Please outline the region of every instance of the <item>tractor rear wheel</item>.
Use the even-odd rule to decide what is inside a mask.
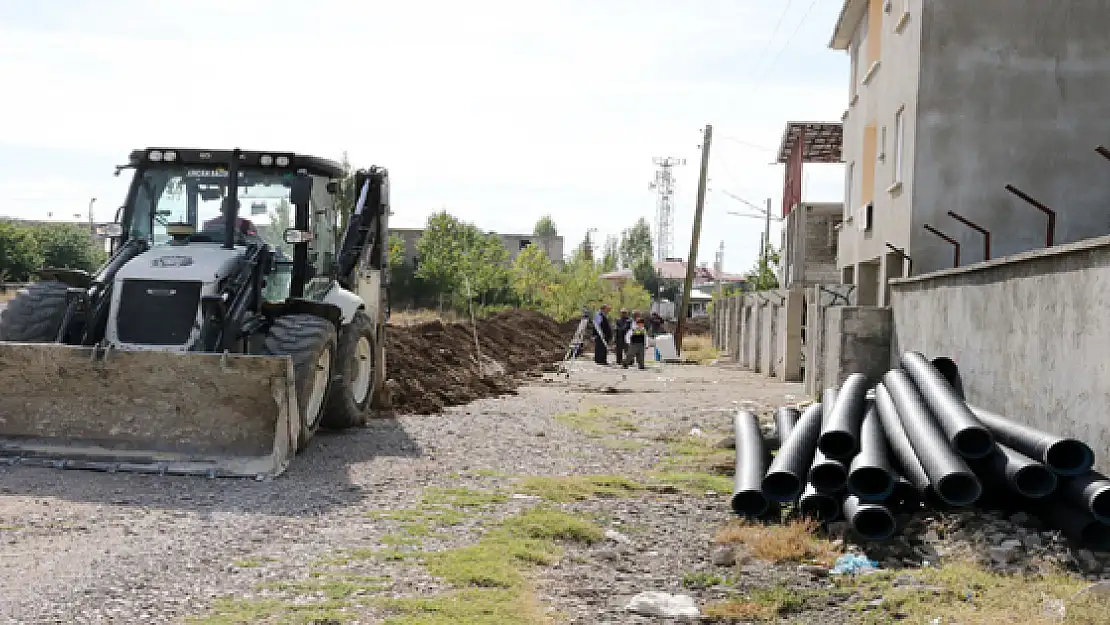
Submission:
[[[324,415],[322,424],[325,428],[338,430],[365,425],[374,393],[376,344],[374,323],[361,309],[354,316],[351,322],[341,329],[339,347],[336,363],[336,375],[330,392],[328,408]]]
[[[52,281],[34,282],[14,297],[0,314],[0,341],[43,343],[55,341],[67,309],[66,297],[68,286],[62,282]]]
[[[298,452],[305,449],[319,428],[327,401],[336,352],[337,334],[334,325],[324,318],[307,314],[294,314],[276,318],[264,340],[263,352],[270,355],[290,355],[293,361],[298,409],[300,416],[300,430],[297,447]]]

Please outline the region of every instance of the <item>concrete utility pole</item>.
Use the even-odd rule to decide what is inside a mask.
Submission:
[[[675,348],[680,354],[685,320],[689,308],[691,291],[696,269],[698,245],[700,239],[703,213],[707,184],[707,177],[712,137],[712,126],[708,124],[704,128],[703,141],[701,147],[701,162],[692,235],[687,263],[686,278],[683,287],[683,295],[680,307],[678,311],[675,337]]]
[[[722,240],[719,245],[714,265],[715,271],[716,295],[719,300],[723,294],[723,283],[722,279],[723,269],[724,241]]]
[[[769,236],[770,230],[772,199],[768,197],[766,201],[765,218],[765,227],[764,236],[763,251],[760,253],[765,267],[768,265],[768,261],[770,248],[770,243]]]

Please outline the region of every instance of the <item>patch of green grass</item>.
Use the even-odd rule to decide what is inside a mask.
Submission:
[[[683,587],[694,589],[701,589],[724,584],[728,581],[722,576],[707,572],[688,572],[683,575],[682,581]]]
[[[518,488],[521,492],[537,496],[555,502],[569,502],[585,500],[595,497],[626,497],[644,490],[644,485],[625,477],[616,475],[577,475],[560,477],[540,476],[532,476],[521,478]]]
[[[591,437],[599,437],[616,434],[623,432],[635,432],[639,429],[635,422],[627,418],[631,413],[626,410],[617,409],[610,406],[592,406],[583,410],[559,414],[554,417],[555,421],[565,426],[579,431]]]
[[[387,534],[380,537],[380,542],[385,545],[397,547],[400,546],[414,546],[419,545],[421,541],[419,539],[412,536],[395,534]]]
[[[345,599],[355,595],[372,594],[388,589],[391,584],[387,581],[364,581],[360,575],[350,577],[322,577],[299,581],[266,582],[258,587],[263,590],[267,590],[300,596],[314,596],[319,595],[331,600]]]
[[[503,493],[479,491],[463,488],[430,488],[425,491],[423,500],[424,506],[448,506],[456,508],[465,508],[480,507],[505,502],[509,497]]]
[[[506,520],[502,526],[507,532],[513,536],[545,540],[573,541],[591,544],[601,541],[605,535],[598,526],[587,520],[550,507],[539,506]]]
[[[1092,593],[1074,596],[1090,582],[1059,570],[1042,575],[1006,575],[986,570],[971,561],[952,561],[941,566],[908,571],[882,571],[862,577],[839,581],[842,587],[853,590],[862,600],[855,605],[864,621],[873,623],[888,622],[898,615],[907,622],[925,622],[930,619],[966,625],[989,625],[1015,622],[1018,614],[1022,624],[1060,623],[1085,624],[1105,623],[1110,600]],[[1061,621],[1043,615],[1041,607],[1047,599],[1062,601],[1066,604],[1066,617]],[[873,599],[883,599],[877,608],[867,604]],[[896,577],[901,581],[896,585],[892,583]]]
[[[714,474],[699,472],[688,472],[664,471],[650,474],[653,480],[693,494],[701,494],[707,491],[711,491],[719,493],[727,493],[732,492],[733,484],[733,478]]]
[[[612,449],[630,451],[636,451],[650,446],[650,443],[637,439],[611,439],[601,439],[600,444],[608,448]]]
[[[394,599],[384,602],[383,607],[398,614],[385,619],[385,625],[542,625],[550,622],[542,613],[530,592],[511,589],[489,588],[469,588],[435,597]]]
[[[376,519],[394,520],[409,523],[418,523],[438,527],[446,527],[460,524],[466,520],[467,515],[460,511],[444,505],[436,504],[424,504],[415,508],[405,509],[372,511],[366,514]]]
[[[482,477],[509,477],[508,474],[495,470],[487,469],[478,469],[470,471],[471,475]]]
[[[703,611],[706,616],[716,621],[737,622],[777,621],[781,616],[799,611],[805,606],[805,594],[780,585],[756,589],[747,595],[729,600],[706,605]]]
[[[343,612],[347,605],[346,601],[336,600],[308,603],[296,603],[280,599],[264,598],[255,599],[235,598],[221,598],[213,601],[210,614],[203,617],[192,617],[186,621],[195,625],[241,625],[245,623],[265,622],[280,625],[307,625],[324,621],[343,623],[353,620],[353,615]]]

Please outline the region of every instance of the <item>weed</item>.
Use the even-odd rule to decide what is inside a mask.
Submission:
[[[356,578],[339,577],[327,578],[322,577],[301,581],[291,581],[269,582],[260,585],[259,589],[268,590],[301,596],[321,595],[330,600],[344,599],[356,595],[376,593],[389,588],[390,583],[381,581],[369,582]]]
[[[614,439],[609,439],[600,440],[600,444],[611,449],[629,451],[636,451],[651,446],[648,442],[636,439]]]
[[[528,590],[489,588],[469,588],[439,596],[424,598],[391,599],[383,603],[383,607],[398,614],[387,619],[385,625],[454,625],[464,623],[468,625],[540,625],[550,622],[543,615],[532,593]]]
[[[430,488],[425,491],[423,502],[425,506],[447,506],[458,508],[480,507],[503,502],[509,498],[504,493],[476,491],[464,488]]]
[[[727,580],[723,577],[718,575],[706,572],[690,572],[684,574],[682,580],[683,587],[697,589],[702,589],[714,586],[725,584]]]
[[[420,544],[420,540],[414,537],[396,534],[386,534],[380,538],[381,544],[395,547],[404,546],[414,546]]]
[[[684,360],[694,362],[698,364],[708,364],[718,359],[720,351],[713,347],[713,341],[711,336],[705,335],[693,335],[683,337],[682,344],[682,351],[681,355]]]
[[[728,621],[772,621],[783,615],[798,611],[804,606],[805,599],[803,594],[780,585],[754,590],[745,597],[706,605],[704,613],[712,619]]]
[[[213,601],[211,613],[207,616],[190,618],[187,622],[197,625],[237,625],[264,621],[284,625],[305,625],[327,621],[341,623],[351,621],[351,615],[342,611],[348,606],[345,601],[333,600],[322,602],[298,603],[272,598],[249,599],[241,598],[222,598]]]
[[[415,524],[419,523],[431,526],[446,527],[460,524],[466,520],[467,516],[459,510],[440,504],[424,504],[416,508],[408,509],[371,511],[366,514],[372,518],[393,520]]]
[[[540,506],[504,521],[503,526],[511,535],[535,539],[573,541],[591,544],[601,541],[605,535],[594,523],[556,509]]]
[[[810,561],[830,566],[840,553],[831,543],[816,536],[817,530],[820,526],[817,522],[809,519],[802,519],[780,524],[767,525],[745,521],[738,521],[728,524],[717,532],[715,540],[718,544],[743,545],[751,555],[759,559],[774,563],[787,562],[805,562]]]
[[[594,497],[619,497],[632,495],[644,489],[643,485],[623,476],[611,475],[577,475],[560,477],[534,476],[522,478],[519,484],[519,490],[555,502],[569,502],[585,500]]]
[[[723,476],[697,472],[658,472],[650,474],[653,480],[693,494],[700,494],[710,491],[721,493],[727,493],[732,492],[733,484],[732,478]]]
[[[582,432],[588,436],[595,438],[625,432],[634,432],[638,430],[638,426],[632,421],[623,417],[631,414],[626,410],[621,410],[608,406],[592,406],[586,409],[573,412],[563,413],[554,417],[555,421],[565,426]]]
[[[257,568],[263,566],[265,563],[277,561],[276,558],[268,557],[250,557],[234,562],[233,565],[240,568]]]

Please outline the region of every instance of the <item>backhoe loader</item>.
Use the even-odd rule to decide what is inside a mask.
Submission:
[[[0,313],[0,463],[170,474],[267,478],[279,475],[321,427],[339,429],[362,426],[375,405],[384,401],[387,229],[389,210],[389,172],[377,166],[354,173],[357,198],[343,233],[338,226],[343,168],[330,160],[285,152],[159,148],[136,149],[117,171],[134,170],[126,200],[106,229],[113,242],[110,258],[97,273],[48,267]]]

